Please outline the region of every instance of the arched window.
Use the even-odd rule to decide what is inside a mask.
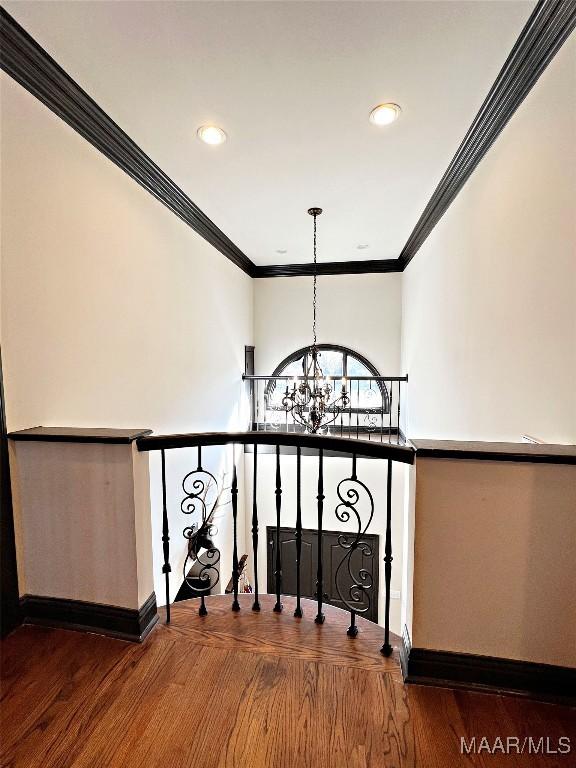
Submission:
[[[385,382],[377,379],[381,376],[375,366],[359,353],[344,346],[332,344],[318,344],[318,361],[324,375],[330,377],[335,387],[340,387],[344,379],[350,398],[350,407],[346,412],[369,414],[389,414],[389,394]],[[271,376],[300,376],[305,375],[310,363],[311,346],[307,346],[292,353],[279,363]],[[265,390],[266,410],[282,410],[281,400],[285,390],[285,382],[272,379],[267,382]]]

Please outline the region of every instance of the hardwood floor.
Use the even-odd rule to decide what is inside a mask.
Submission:
[[[576,763],[576,709],[507,697],[403,684],[396,655],[388,660],[379,655],[383,630],[360,619],[361,634],[354,641],[346,637],[347,615],[327,606],[325,624],[319,628],[313,621],[315,606],[306,600],[304,620],[293,619],[294,599],[284,597],[285,613],[272,613],[273,598],[264,595],[262,613],[254,614],[249,608],[252,596],[241,596],[242,612],[232,614],[229,596],[208,598],[209,617],[199,619],[196,600],[173,605],[171,626],[160,624],[142,645],[136,645],[95,635],[29,626],[19,628],[2,643],[2,765],[6,768],[105,768],[155,768],[238,768],[454,768],[461,766],[554,766],[572,768]],[[460,737],[493,740],[497,737],[548,737],[553,747],[561,736],[571,738],[572,751],[569,755],[460,754]]]

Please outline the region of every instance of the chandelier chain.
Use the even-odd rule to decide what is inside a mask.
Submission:
[[[317,215],[314,213],[313,220],[314,224],[313,235],[314,268],[313,285],[313,348],[316,352],[317,344],[316,317],[317,305]]]
[[[318,360],[317,333],[316,323],[317,319],[317,216],[322,213],[322,208],[314,207],[307,210],[313,217],[313,253],[314,259],[313,282],[313,343],[311,349],[311,361],[306,354],[303,364],[304,380],[299,384],[295,377],[291,391],[287,383],[282,402],[287,417],[290,412],[296,422],[303,425],[309,433],[315,434],[320,430],[325,431],[338,417],[351,402],[346,387],[345,379],[342,378],[341,392],[333,396],[334,388],[329,376],[325,378]]]

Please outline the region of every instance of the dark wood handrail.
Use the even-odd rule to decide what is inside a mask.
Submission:
[[[415,456],[415,449],[409,446],[401,446],[389,443],[380,443],[363,440],[300,433],[248,431],[246,432],[215,432],[144,436],[136,440],[139,451],[149,451],[202,446],[210,446],[231,444],[296,446],[302,448],[337,452],[348,455],[354,454],[359,457],[372,457],[392,460],[407,464],[413,464]]]

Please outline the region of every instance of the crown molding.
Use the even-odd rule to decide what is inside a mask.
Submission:
[[[313,275],[313,264],[255,265],[187,196],[5,10],[0,7],[0,66],[18,82],[243,271],[253,278],[304,276]],[[332,262],[318,264],[318,275],[334,275],[402,272],[413,258],[554,56],[576,26],[576,0],[539,0],[467,133],[397,259]]]
[[[136,144],[58,64],[15,20],[4,8],[0,8],[0,65],[2,69],[81,135],[108,158],[237,266],[252,277],[256,266]]]
[[[403,268],[398,259],[388,259],[384,260],[365,260],[317,263],[317,275],[333,275],[356,274],[401,272]],[[314,263],[305,263],[303,264],[296,264],[256,266],[254,277],[259,278],[305,276],[312,276],[314,272]]]
[[[405,269],[470,177],[475,169],[567,38],[576,26],[576,0],[539,0],[457,151],[407,241],[399,257],[403,269]]]

